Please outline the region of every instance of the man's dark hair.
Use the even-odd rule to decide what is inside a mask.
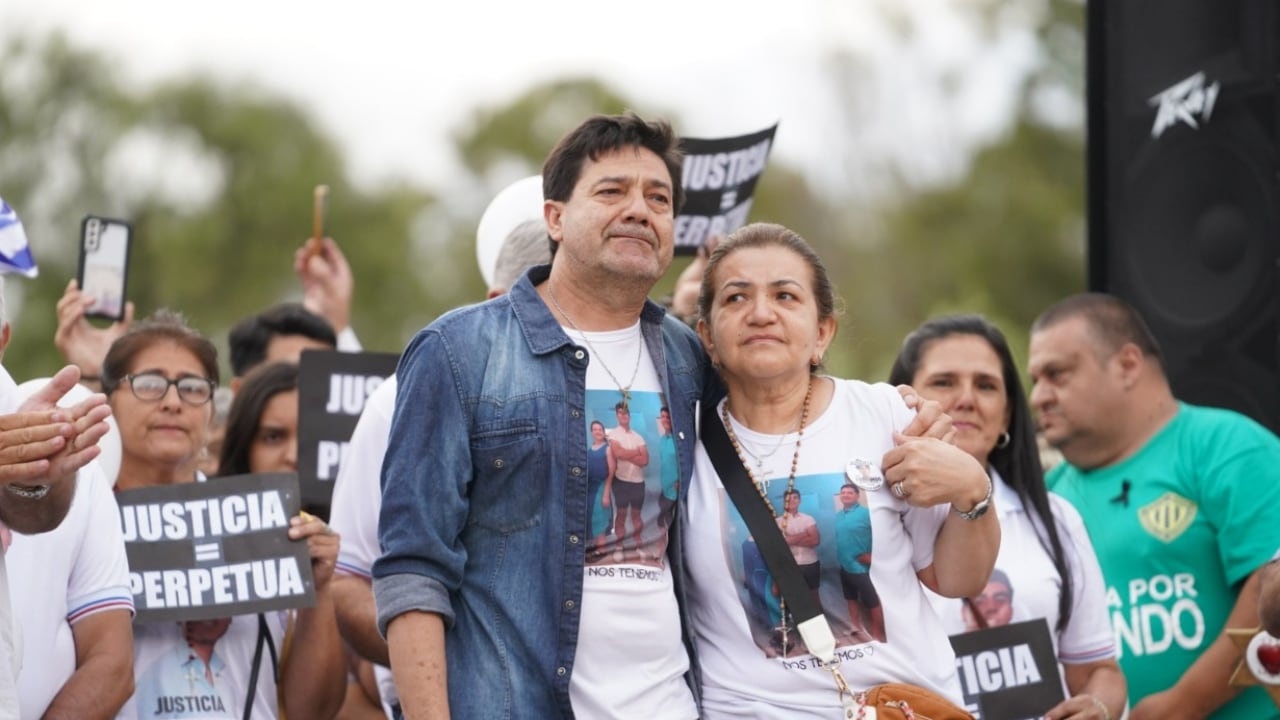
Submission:
[[[1085,320],[1096,343],[1095,353],[1101,361],[1110,357],[1126,343],[1132,343],[1147,357],[1153,359],[1163,368],[1163,356],[1158,343],[1147,324],[1135,307],[1118,297],[1103,293],[1080,293],[1062,300],[1045,310],[1034,322],[1031,329],[1033,333],[1078,316]]]
[[[229,337],[230,360],[234,376],[242,377],[250,370],[265,361],[270,341],[276,336],[299,335],[336,348],[337,337],[333,327],[326,319],[308,310],[300,303],[280,303],[259,314],[241,320],[231,331]]]
[[[1007,574],[998,568],[993,568],[988,584],[994,583],[1003,585],[1008,588],[1010,601],[1012,601],[1014,593],[1014,588]]]
[[[542,171],[544,199],[562,201],[568,200],[581,175],[585,160],[598,160],[601,155],[629,147],[647,148],[663,160],[671,177],[673,213],[679,214],[685,199],[682,181],[683,156],[678,147],[678,140],[670,124],[663,120],[647,122],[632,112],[622,115],[598,115],[590,117],[562,138],[546,159]],[[554,257],[558,243],[551,241],[551,250]]]

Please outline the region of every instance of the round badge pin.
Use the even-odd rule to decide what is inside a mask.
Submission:
[[[885,480],[879,473],[878,467],[865,459],[856,458],[849,461],[846,467],[846,475],[851,482],[863,490],[872,491],[878,490],[883,487]]]

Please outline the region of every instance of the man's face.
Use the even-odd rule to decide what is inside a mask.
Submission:
[[[630,418],[630,414],[627,408],[616,408],[616,416],[619,426],[629,430]]]
[[[216,619],[197,621],[189,621],[182,623],[185,638],[188,645],[213,645],[224,635],[231,623],[231,618]]]
[[[784,498],[784,505],[786,512],[791,513],[797,511],[800,504],[800,496],[793,493],[791,494],[786,494]]]
[[[564,262],[572,272],[578,267],[592,274],[608,274],[654,283],[663,275],[672,260],[674,215],[672,181],[666,166],[658,155],[648,149],[632,146],[603,154],[596,160],[586,159],[571,195],[567,201],[546,200],[545,209],[549,235],[560,243],[556,263]]]
[[[658,422],[661,433],[665,435],[670,435],[672,427],[670,415],[668,410],[660,410],[658,418]]]
[[[983,592],[974,599],[975,604],[987,622],[987,627],[995,627],[1008,625],[1012,618],[1012,593],[1009,587],[1002,583],[993,581],[987,584]]]
[[[1032,387],[1029,400],[1037,415],[1039,426],[1047,443],[1060,450],[1071,460],[1072,445],[1108,434],[1108,422],[1114,418],[1116,402],[1124,402],[1123,385],[1114,366],[1114,354],[1110,360],[1100,361],[1098,345],[1083,318],[1069,318],[1036,332],[1030,338],[1029,371]]]
[[[840,489],[840,500],[844,508],[851,508],[858,503],[858,493],[856,489],[847,486]]]
[[[334,350],[334,347],[323,342],[303,335],[275,335],[269,340],[263,364],[278,362],[298,363],[302,352],[309,349],[326,350]]]

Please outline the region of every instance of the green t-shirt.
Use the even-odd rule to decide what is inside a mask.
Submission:
[[[837,555],[842,569],[853,574],[869,573],[869,567],[861,562],[857,557],[872,551],[872,528],[869,510],[860,504],[855,504],[851,508],[838,510],[835,515],[835,526],[837,538]]]
[[[1246,417],[1233,412],[1182,404],[1174,418],[1135,455],[1115,465],[1084,472],[1064,462],[1048,474],[1048,485],[1078,508],[1094,545],[1107,586],[1107,600],[1121,666],[1128,681],[1131,706],[1147,695],[1170,688],[1221,632],[1242,582],[1275,554],[1280,540],[1280,438]],[[1222,719],[1254,720],[1280,717],[1280,712],[1265,692],[1255,686],[1211,716]]]

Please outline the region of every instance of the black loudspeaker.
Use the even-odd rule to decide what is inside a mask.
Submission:
[[[1189,402],[1235,409],[1280,432],[1280,23],[1280,3],[1273,0],[1093,0],[1087,3],[1088,273],[1090,289],[1116,294],[1138,307],[1160,342],[1175,395]]]

